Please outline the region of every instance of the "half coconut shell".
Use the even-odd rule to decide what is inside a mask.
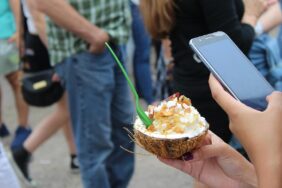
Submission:
[[[186,153],[191,151],[199,146],[204,138],[208,131],[208,124],[206,128],[206,129],[198,135],[194,137],[190,138],[186,137],[173,139],[169,138],[160,138],[154,137],[147,135],[136,129],[134,129],[134,136],[137,143],[146,150],[154,154],[163,158],[175,159],[179,158],[185,154]]]

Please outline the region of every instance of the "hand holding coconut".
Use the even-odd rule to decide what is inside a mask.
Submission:
[[[248,161],[239,153],[227,144],[221,140],[218,136],[209,131],[209,132],[200,148],[194,151],[186,157],[182,158],[186,160],[173,160],[169,159],[159,158],[161,161],[186,173],[202,183],[206,184],[210,187],[226,187],[231,188],[236,187],[240,188],[251,187],[256,187],[257,185],[255,170],[252,164]]]
[[[275,92],[267,98],[269,103],[267,109],[263,112],[255,110],[234,99],[229,93],[227,93],[215,78],[211,76],[209,81],[211,90],[214,98],[217,102],[227,113],[230,119],[230,130],[234,133],[246,150],[256,169],[258,179],[259,183],[259,187],[282,187],[282,139],[281,135],[282,131],[282,92]]]
[[[170,158],[175,159],[180,157],[184,154],[196,148],[201,142],[204,138],[208,130],[209,125],[206,121],[192,105],[190,100],[184,96],[180,96],[179,94],[176,94],[161,102],[159,106],[149,106],[148,111],[148,115],[152,120],[152,124],[147,128],[142,121],[138,117],[134,125],[134,137],[137,143],[142,147],[148,151],[158,156],[166,158]]]
[[[265,187],[282,188],[282,137],[280,136],[282,131],[282,92],[275,92],[268,98],[269,104],[267,109],[263,112],[257,111],[248,107],[236,100],[228,93],[227,93],[215,78],[211,76],[209,82],[213,96],[218,103],[227,113],[230,119],[230,128],[244,146],[252,161],[254,166],[246,160],[236,151],[211,132],[209,132],[202,145],[187,156],[181,157],[187,161],[158,158],[163,162],[180,170],[190,175],[210,187]]]

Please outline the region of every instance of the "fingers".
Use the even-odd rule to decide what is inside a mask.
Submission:
[[[195,178],[197,178],[199,173],[201,169],[194,165],[197,163],[190,163],[186,161],[180,160],[165,159],[163,158],[158,157],[159,160],[164,163],[181,171],[182,171]]]
[[[13,43],[16,42],[16,36],[13,36],[9,38],[8,41],[9,43]]]
[[[269,7],[269,2],[266,0],[260,0],[264,11]],[[272,3],[271,1],[270,3]]]
[[[212,144],[220,143],[224,143],[224,141],[219,137],[211,131],[209,129],[208,135],[210,135],[211,143]]]
[[[218,136],[211,131],[209,130],[207,135],[206,135],[204,139],[199,146],[200,147],[207,145],[210,145],[214,143],[218,143],[223,142]]]
[[[280,113],[282,110],[282,92],[276,91],[271,94],[272,95],[267,96],[268,105],[267,110],[276,109],[280,109]]]
[[[105,49],[104,45],[99,47],[97,46],[99,45],[93,46],[95,45],[91,45],[89,49],[89,53],[90,52],[94,54],[99,54],[103,53]]]
[[[191,156],[190,158],[189,156],[189,161],[198,161],[205,160],[210,158],[219,156],[224,154],[226,150],[228,145],[223,141],[215,134],[211,131],[209,131],[203,142],[203,144],[197,149],[193,151],[194,152],[190,154]]]
[[[268,6],[270,6],[279,2],[276,0],[268,0],[266,1]]]
[[[185,166],[184,164],[185,162],[181,160],[177,160],[167,159],[159,157],[158,158],[159,160],[164,163],[175,168],[183,171],[183,166]]]
[[[212,74],[209,79],[209,84],[214,100],[229,114],[235,111],[238,111],[239,109],[244,107],[244,105],[235,99],[227,92],[224,89],[221,85],[215,78]]]
[[[52,81],[55,82],[60,82],[60,78],[59,78],[58,74],[55,73],[52,78]]]
[[[95,40],[91,41],[89,41],[90,46],[89,51],[92,53],[96,54],[100,54],[104,52],[105,48],[105,42],[108,42],[110,39],[109,34],[103,30],[101,29],[99,29],[97,33],[95,35]]]
[[[202,147],[198,149],[193,152],[193,160],[190,161],[201,161],[206,160],[211,158],[220,156],[224,156],[227,150],[227,145],[225,144],[214,144],[210,145],[207,145]]]
[[[210,130],[206,136],[205,136],[203,140],[199,145],[199,147],[201,147],[205,145],[210,145],[212,142],[212,137],[211,132]]]

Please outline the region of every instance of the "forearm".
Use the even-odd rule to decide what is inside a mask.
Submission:
[[[263,155],[267,155],[269,157],[265,158],[261,157],[262,158],[257,158],[254,160],[254,164],[255,164],[258,177],[258,182],[259,188],[270,188],[268,187],[275,188],[281,188],[282,186],[282,168],[281,155],[271,156],[272,154],[267,153],[263,153]]]
[[[264,32],[267,32],[271,30],[282,23],[282,12],[281,10],[280,3],[276,3],[276,4],[272,6],[259,18],[259,22],[262,26]]]
[[[48,47],[48,38],[46,32],[46,26],[45,19],[43,14],[39,13],[37,16],[37,21],[35,21],[35,25],[38,33],[38,35],[43,43],[44,43],[45,46]]]
[[[19,31],[19,30],[21,23],[20,8],[20,1],[18,0],[9,0],[12,11],[15,19],[17,31]]]
[[[276,110],[269,110],[270,107],[268,107],[268,116],[266,120],[266,118],[262,118],[261,122],[266,121],[260,128],[262,134],[256,134],[254,139],[246,140],[242,143],[245,147],[255,167],[258,180],[258,184],[260,188],[269,188],[267,187],[276,188],[281,188],[282,186],[282,141],[280,133],[282,132],[281,125],[282,121],[281,116],[281,111]],[[276,105],[279,107],[279,103],[277,101]],[[266,123],[272,121],[270,124]]]
[[[280,134],[276,134],[282,132],[277,130],[277,133],[273,132],[269,125],[262,131],[265,134],[256,134],[256,139],[249,139],[248,134],[250,132],[244,131],[240,131],[240,134],[235,134],[241,142],[248,154],[255,168],[255,172],[257,179],[257,184],[259,188],[266,188],[270,187],[275,188],[282,188],[281,176],[282,178],[282,144],[280,140]],[[249,181],[242,181],[245,182],[251,182]],[[272,135],[270,136],[264,136],[266,135]],[[251,177],[250,175],[246,177]]]
[[[243,17],[241,22],[244,23],[251,25],[253,27],[255,27],[257,23],[258,19],[256,16],[245,14]]]
[[[93,38],[92,34],[99,30],[99,28],[97,27],[82,16],[70,5],[64,0],[35,0],[38,9],[49,17],[58,25],[75,34],[79,37],[87,41],[91,41]]]
[[[268,137],[263,140],[263,135],[262,137],[258,137],[257,140],[256,144],[250,144],[248,143],[245,147],[250,157],[250,158],[254,165],[256,172],[257,175],[259,188],[269,188],[267,187],[276,188],[281,188],[282,186],[282,144],[280,139],[280,135],[273,132],[268,132],[266,129],[264,134],[273,135],[272,137]]]
[[[258,186],[257,177],[256,172],[254,166],[250,163],[248,163],[245,168],[242,179],[241,178],[242,186],[239,187],[246,188],[254,188]]]
[[[45,45],[47,47],[48,42],[47,39],[46,28],[45,15],[40,12],[37,10],[33,0],[27,0],[26,2],[31,14],[37,31],[37,33],[41,40]]]

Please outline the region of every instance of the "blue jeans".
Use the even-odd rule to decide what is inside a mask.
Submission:
[[[133,59],[133,66],[135,82],[136,88],[139,95],[143,98],[144,98],[147,103],[150,104],[154,101],[153,92],[151,73],[150,66],[150,54],[151,40],[149,35],[144,26],[143,20],[139,10],[139,7],[131,2],[130,4],[132,17],[133,18],[132,25],[132,32],[134,45],[135,47]]]
[[[122,146],[132,151],[134,150],[134,146],[130,141],[124,128],[132,129],[134,115],[133,107],[126,80],[119,69],[107,49],[106,50],[101,54],[95,55],[88,52],[84,52],[71,56],[55,67],[57,72],[66,88],[68,94],[72,125],[76,144],[77,145],[78,155],[83,183],[85,188],[126,188],[133,173],[134,165],[134,155],[127,153],[119,147]],[[117,47],[118,55],[124,63],[124,47]]]

